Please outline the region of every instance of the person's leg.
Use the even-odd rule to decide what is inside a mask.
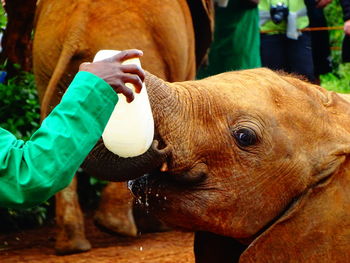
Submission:
[[[286,66],[285,49],[285,36],[281,34],[269,35],[265,34],[261,34],[261,47],[260,45],[261,58],[262,66],[265,67],[275,70],[287,70]]]
[[[345,35],[342,46],[342,58],[343,62],[350,62],[350,36],[346,35]]]
[[[287,53],[288,57],[288,62],[289,68],[291,73],[293,73],[304,76],[310,81],[313,82],[315,81],[314,69],[312,53],[311,41],[311,37],[309,32],[305,32],[296,40],[288,39],[288,43],[287,47],[289,52]]]
[[[313,57],[315,76],[319,76],[320,74],[324,74],[332,71],[331,56],[330,46],[329,31],[312,31],[311,34],[312,51]],[[316,6],[317,2],[314,0],[304,0],[307,7],[307,11],[309,19],[309,27],[327,27],[327,21],[323,12],[323,8],[317,8]]]

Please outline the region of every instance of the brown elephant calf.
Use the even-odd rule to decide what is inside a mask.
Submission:
[[[346,95],[334,93],[290,76],[276,73],[266,69],[255,69],[221,74],[203,80],[172,83],[166,83],[149,74],[146,80],[156,126],[156,137],[167,151],[162,170],[133,181],[133,192],[149,204],[149,209],[167,223],[180,228],[196,232],[195,249],[197,262],[341,262],[350,262],[350,102]]]

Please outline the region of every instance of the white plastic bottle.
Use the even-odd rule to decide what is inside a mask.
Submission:
[[[125,96],[121,94],[118,94],[119,100],[106,126],[102,136],[106,148],[115,154],[121,157],[132,157],[140,155],[147,151],[152,144],[154,133],[154,122],[152,113],[145,84],[143,83],[142,91],[139,94],[134,92],[134,99],[131,103],[127,103]],[[94,62],[102,60],[115,55],[121,51],[115,50],[101,50],[95,55]],[[122,64],[136,64],[142,67],[139,59],[136,58],[127,60]],[[134,84],[126,83],[127,87],[135,91]]]

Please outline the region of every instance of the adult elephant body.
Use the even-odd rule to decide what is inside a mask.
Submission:
[[[210,41],[212,28],[211,24],[212,18],[211,1],[197,0],[188,1],[184,0],[141,0],[137,1],[121,0],[102,1],[84,0],[39,0],[37,8],[33,49],[33,65],[41,106],[43,119],[53,106],[57,104],[77,71],[80,63],[92,60],[97,51],[104,49],[122,50],[132,48],[137,48],[144,51],[144,55],[141,61],[144,68],[162,78],[171,81],[180,81],[194,78],[197,65],[201,60]],[[87,250],[91,246],[84,236],[83,220],[75,192],[76,181],[69,188],[58,194],[56,204],[56,217],[60,228],[55,249],[60,253],[68,253]],[[136,235],[136,229],[132,222],[125,226],[126,222],[132,220],[130,213],[130,204],[123,200],[130,200],[129,193],[114,184],[108,186],[103,194],[100,211],[97,217],[100,224],[119,233]],[[118,209],[125,211],[124,216],[116,215]],[[200,30],[194,30],[194,25],[200,25],[199,20],[202,24]]]
[[[41,0],[38,5],[33,52],[34,71],[38,87],[39,96],[42,102],[46,91],[58,86],[60,91],[64,91],[74,75],[80,63],[86,61],[91,61],[96,52],[101,49],[120,49],[137,48],[146,51],[142,61],[144,68],[162,78],[171,81],[194,79],[196,69],[195,42],[191,14],[186,1],[182,0],[126,1],[128,0],[101,1],[83,0],[67,1]],[[61,98],[60,94],[55,92],[54,103]],[[52,105],[52,101],[43,101],[46,103]]]

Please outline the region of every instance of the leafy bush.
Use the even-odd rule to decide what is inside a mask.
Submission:
[[[43,204],[32,208],[20,210],[14,209],[10,209],[0,208],[0,232],[9,232],[33,227],[38,226],[43,224],[47,218],[49,203],[47,202]]]
[[[344,24],[343,17],[342,9],[340,5],[339,0],[333,0],[324,10],[324,11],[327,21],[328,26],[330,27],[341,26]],[[344,34],[343,30],[331,30],[330,32],[329,30],[330,38],[330,44],[332,48],[332,57],[333,63],[335,70],[341,63],[341,53],[340,49],[341,47]]]
[[[0,27],[3,31],[6,27],[7,21],[7,16],[5,11],[2,5],[0,5]]]
[[[333,71],[329,73],[320,76],[321,84],[326,89],[338,92],[346,93],[350,93],[350,63],[342,63],[341,58],[341,47],[344,34],[343,30],[331,30],[330,33],[330,43],[332,47],[332,53]],[[325,13],[327,20],[329,26],[338,26],[344,24],[341,6],[340,5],[339,0],[334,1],[325,8]]]
[[[340,64],[337,69],[330,73],[322,75],[320,78],[321,78],[321,85],[325,88],[336,92],[345,93],[350,93],[350,63],[343,63],[345,64]]]
[[[22,72],[19,75],[7,80],[5,83],[0,84],[0,99],[1,103],[0,108],[0,127],[10,131],[19,139],[27,140],[34,131],[39,127],[40,115],[40,107],[38,101],[37,93],[34,81],[34,77],[32,73]]]

